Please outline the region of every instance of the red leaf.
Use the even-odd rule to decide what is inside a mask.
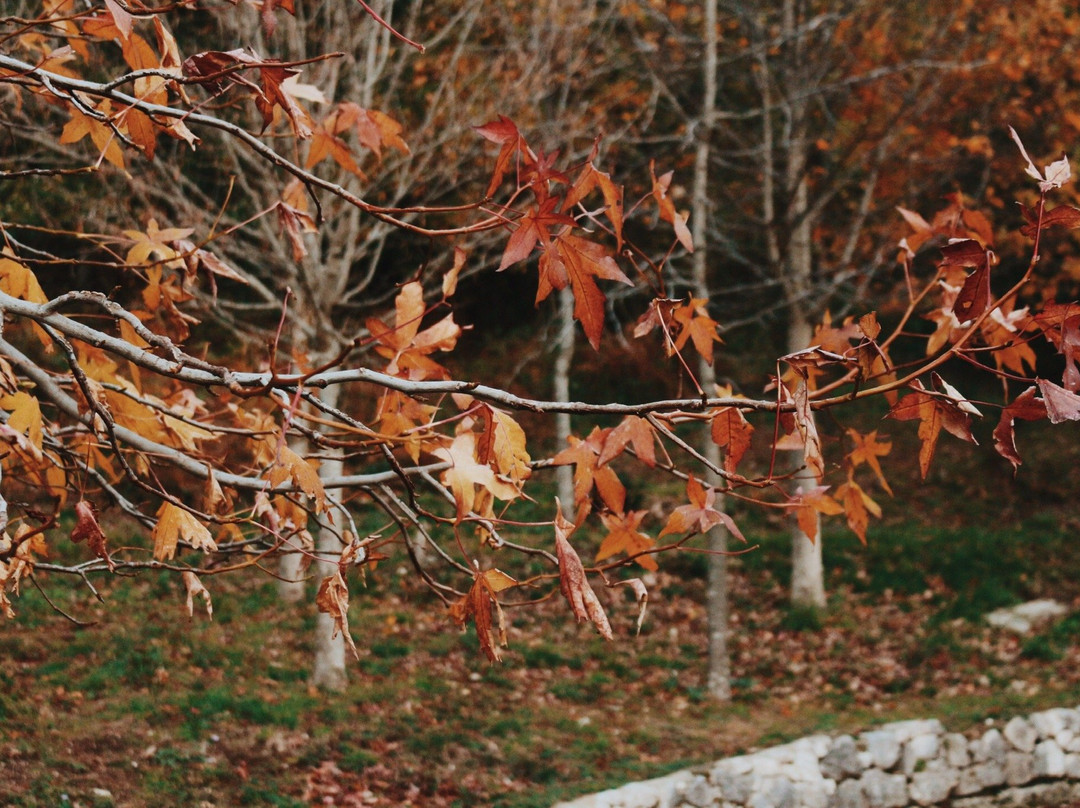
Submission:
[[[1047,417],[1047,409],[1044,401],[1035,397],[1037,387],[1032,386],[1015,398],[1013,402],[1003,409],[999,423],[993,433],[994,446],[997,452],[1012,463],[1015,471],[1022,462],[1015,445],[1014,424],[1016,419],[1031,421]]]
[[[603,608],[587,580],[583,566],[578,555],[567,539],[574,526],[563,518],[560,505],[556,499],[557,511],[554,523],[556,548],[559,565],[560,588],[578,622],[592,621],[601,635],[609,640],[613,639],[613,633]]]
[[[1050,422],[1056,424],[1069,420],[1080,420],[1080,395],[1077,394],[1046,380],[1040,379],[1036,381],[1043,397]]]

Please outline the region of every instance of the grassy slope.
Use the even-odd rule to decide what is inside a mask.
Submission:
[[[899,441],[894,451],[909,467],[893,479],[899,493],[864,549],[840,528],[826,539],[831,605],[826,615],[791,614],[784,605],[787,544],[774,523],[748,512],[737,516],[761,550],[733,561],[733,661],[736,697],[732,705],[713,705],[704,696],[703,561],[696,554],[669,558],[652,585],[650,611],[641,637],[633,638],[634,606],[623,592],[604,592],[620,640],[608,645],[571,621],[561,600],[515,613],[505,663],[488,666],[470,633],[457,634],[434,599],[399,572],[397,560],[385,563],[353,599],[350,621],[361,652],[348,692],[336,697],[309,690],[306,638],[314,624],[312,606],[283,607],[265,578],[207,579],[216,603],[214,621],[186,619],[177,583],[161,575],[103,584],[104,606],[64,579],[41,581],[58,606],[98,625],[79,629],[56,615],[32,586],[16,602],[18,618],[0,627],[0,752],[4,757],[0,805],[39,806],[111,804],[93,789],[107,789],[121,806],[215,805],[534,806],[817,731],[854,730],[899,717],[937,715],[959,730],[989,716],[1006,716],[1045,704],[1080,702],[1080,563],[1072,470],[1080,452],[1073,424],[1060,430],[1021,435],[1032,461],[1015,486],[996,462],[975,459],[945,443],[929,484],[908,483],[914,447]],[[1062,624],[1024,641],[988,631],[976,618],[994,606],[1038,596],[1057,596],[1075,611]]]

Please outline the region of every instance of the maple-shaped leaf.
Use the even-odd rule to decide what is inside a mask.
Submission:
[[[628,415],[607,434],[597,462],[597,466],[604,466],[625,450],[627,445],[631,445],[637,457],[649,467],[654,467],[656,463],[655,450],[655,433],[651,424],[645,419],[638,416]]]
[[[885,491],[891,495],[893,493],[882,471],[878,458],[889,454],[892,447],[891,440],[879,440],[877,430],[872,431],[864,436],[856,430],[849,428],[847,433],[853,444],[853,449],[847,454],[852,470],[865,462],[874,472]]]
[[[115,565],[111,558],[107,548],[106,538],[97,519],[97,510],[91,502],[84,500],[79,500],[75,506],[76,523],[70,534],[71,540],[76,543],[87,541],[87,545],[96,556],[105,560],[111,572],[115,571]]]
[[[359,655],[348,628],[347,613],[349,602],[348,588],[340,570],[336,570],[333,575],[328,576],[322,580],[316,598],[316,604],[319,611],[331,615],[334,622],[334,629],[330,639],[335,638],[339,632],[343,635],[344,642],[358,661]]]
[[[623,513],[626,495],[626,489],[610,466],[599,466],[599,457],[603,449],[609,431],[595,427],[585,441],[573,436],[568,436],[568,441],[571,445],[557,454],[551,461],[553,465],[575,465],[574,478],[575,507],[578,513],[578,523],[585,514],[594,486],[605,505],[613,512]]]
[[[710,418],[710,435],[714,443],[724,451],[723,462],[725,470],[733,473],[750,446],[754,428],[737,407],[721,407],[712,411]]]
[[[457,435],[449,447],[441,447],[433,450],[432,454],[452,465],[442,473],[442,481],[450,490],[454,497],[457,508],[457,521],[461,521],[466,515],[473,512],[477,486],[483,487],[500,500],[507,501],[517,498],[520,494],[519,487],[500,478],[490,466],[477,461],[477,434],[471,431],[464,431]]]
[[[1013,464],[1015,473],[1022,461],[1015,445],[1014,422],[1019,419],[1029,421],[1040,420],[1048,415],[1046,404],[1043,400],[1036,397],[1037,388],[1033,385],[1019,395],[1007,406],[1003,409],[999,422],[993,433],[994,446],[996,451]]]
[[[590,158],[571,188],[568,192],[563,204],[563,210],[570,211],[596,188],[600,188],[605,202],[605,210],[610,221],[616,238],[616,251],[621,251],[623,244],[623,190],[621,186],[616,186],[607,173],[597,170]]]
[[[153,558],[160,561],[172,559],[175,554],[179,540],[187,542],[194,549],[202,549],[205,553],[218,549],[208,529],[191,513],[167,501],[162,503],[156,515],[157,521],[152,533],[154,544]]]
[[[578,622],[590,621],[595,625],[599,633],[606,639],[613,640],[613,634],[608,619],[600,602],[588,581],[580,558],[567,539],[575,526],[563,517],[560,504],[556,498],[557,511],[554,523],[556,551],[559,567],[560,591],[566,599],[574,615]]]
[[[670,171],[657,178],[655,174],[654,165],[650,162],[650,173],[652,177],[652,195],[658,206],[661,219],[673,225],[677,239],[687,251],[692,253],[694,249],[693,239],[687,223],[689,216],[687,212],[677,212],[674,203],[668,194],[669,189],[674,173]]]
[[[115,132],[105,123],[84,114],[73,105],[67,109],[71,117],[61,133],[58,143],[69,144],[78,142],[88,135],[91,139],[103,158],[122,171],[125,167],[123,151]],[[106,117],[111,115],[112,109],[110,103],[106,100],[99,103],[96,110]]]
[[[354,159],[347,143],[323,125],[314,126],[313,132],[304,166],[309,169],[328,159],[332,159],[338,166],[353,174],[363,180],[367,178]]]
[[[711,487],[705,488],[692,474],[687,481],[686,492],[690,503],[678,507],[671,513],[665,526],[658,536],[662,537],[669,534],[687,533],[694,534],[707,532],[717,525],[724,525],[732,535],[745,543],[746,539],[730,516],[715,508],[716,491]]]
[[[880,506],[873,500],[854,481],[850,480],[837,489],[836,498],[842,503],[848,525],[858,537],[863,545],[866,545],[866,533],[870,515],[880,518],[881,514]]]
[[[840,514],[844,511],[843,506],[827,493],[829,486],[816,486],[804,491],[800,486],[788,506],[795,509],[796,521],[800,529],[812,543],[816,541],[820,521],[819,514],[830,515]]]
[[[629,556],[635,556],[635,560],[641,567],[653,571],[658,570],[658,565],[654,557],[647,552],[655,546],[655,541],[650,537],[640,532],[639,528],[642,521],[649,511],[631,511],[625,514],[600,513],[600,518],[608,533],[602,541],[596,556],[596,562],[625,551]]]
[[[971,432],[971,414],[964,411],[956,400],[931,394],[916,379],[911,386],[914,391],[900,398],[887,415],[896,420],[919,420],[918,434],[921,444],[919,456],[921,475],[925,479],[932,461],[940,432],[942,428],[957,437],[971,443],[977,443]]]
[[[507,645],[505,618],[502,608],[496,596],[499,592],[517,585],[517,580],[497,569],[490,569],[476,575],[468,593],[450,606],[450,614],[459,628],[464,628],[469,619],[473,620],[481,648],[491,662],[501,661],[502,657],[499,648]],[[493,610],[497,619],[493,625],[492,614]],[[496,636],[496,625],[499,632]]]
[[[474,128],[476,132],[487,140],[501,146],[485,197],[491,197],[501,184],[506,173],[515,157],[520,153],[523,163],[530,163],[532,156],[515,123],[501,114],[497,120]]]
[[[1038,379],[1037,384],[1045,402],[1048,417],[1051,423],[1056,424],[1069,420],[1080,420],[1080,394],[1068,390],[1044,379]]]
[[[481,463],[492,466],[500,474],[517,483],[523,482],[531,476],[530,457],[526,449],[526,436],[524,430],[510,415],[489,405],[481,405],[479,412],[480,418],[486,427],[477,442],[477,457]]]
[[[320,513],[326,510],[326,495],[325,490],[317,470],[302,457],[287,446],[281,446],[278,455],[277,461],[268,471],[266,476],[271,486],[276,487],[291,479],[294,485],[314,500],[316,513]]]
[[[1042,228],[1057,227],[1065,229],[1074,229],[1080,226],[1080,209],[1069,205],[1062,205],[1048,211],[1044,210],[1041,221]],[[1028,223],[1020,228],[1021,233],[1032,239],[1039,230],[1040,222],[1037,211],[1022,205],[1020,210]]]
[[[428,357],[434,352],[452,350],[463,329],[454,322],[452,313],[421,331],[421,324],[426,310],[423,297],[423,289],[420,283],[414,281],[404,285],[395,300],[395,322],[392,327],[375,318],[367,319],[366,326],[378,343],[376,352],[390,361],[385,370],[388,375],[401,376],[416,380],[449,377],[449,372],[441,365]]]
[[[560,200],[556,197],[549,197],[542,200],[517,220],[517,226],[508,241],[497,271],[502,271],[516,263],[528,258],[537,244],[548,245],[551,240],[550,230],[557,226],[572,226],[576,223],[572,217],[558,211]]]
[[[209,592],[199,579],[195,573],[185,569],[181,574],[181,578],[186,590],[186,607],[190,618],[193,617],[194,609],[194,600],[197,596],[203,599],[208,618],[212,619],[213,609],[211,597]]]
[[[708,316],[707,311],[708,300],[704,298],[699,299],[691,298],[687,303],[679,305],[672,310],[672,322],[678,326],[678,334],[674,343],[675,350],[681,351],[688,341],[692,341],[699,355],[710,365],[713,361],[713,344],[723,342],[717,331],[719,323]]]
[[[564,232],[554,240],[552,247],[544,251],[539,262],[540,275],[536,303],[543,301],[553,289],[561,289],[570,283],[574,297],[574,318],[580,322],[588,340],[594,349],[598,351],[604,324],[606,298],[597,285],[596,279],[612,280],[629,285],[634,285],[618,267],[610,253],[601,244]]]

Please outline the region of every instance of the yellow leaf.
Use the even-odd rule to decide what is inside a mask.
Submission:
[[[0,290],[15,297],[34,303],[41,304],[48,302],[48,298],[44,293],[32,271],[22,264],[8,257],[2,257],[0,261]]]
[[[326,497],[324,487],[316,469],[302,457],[286,446],[282,446],[279,451],[277,463],[269,472],[268,479],[273,486],[280,485],[286,478],[290,478],[294,484],[307,495],[315,500],[315,508],[318,513],[326,510]]]
[[[11,395],[7,395],[0,398],[0,406],[11,413],[6,424],[12,429],[21,434],[26,434],[31,444],[40,452],[42,445],[42,417],[38,400],[24,391],[20,391]]]
[[[178,542],[182,540],[191,545],[193,549],[201,549],[205,552],[216,550],[217,546],[207,528],[192,514],[168,502],[164,502],[157,513],[157,523],[153,531],[154,549],[154,558],[158,560],[166,560],[174,558]]]

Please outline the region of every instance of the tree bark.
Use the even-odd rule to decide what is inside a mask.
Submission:
[[[559,292],[558,331],[555,361],[553,371],[553,396],[556,401],[570,401],[570,375],[575,345],[575,336],[573,313],[574,299],[572,290],[569,285]],[[574,507],[573,468],[569,465],[556,466],[557,495],[567,513],[573,513]],[[571,433],[571,417],[569,413],[558,413],[555,419],[556,441],[556,452],[567,447],[567,439]]]
[[[705,52],[703,70],[704,97],[698,127],[692,197],[691,227],[695,248],[692,261],[694,298],[709,299],[708,268],[708,242],[709,198],[708,173],[712,127],[715,114],[717,63],[717,0],[706,0],[704,8],[704,29]],[[707,691],[715,700],[726,701],[731,699],[730,661],[727,643],[729,615],[726,530],[718,525],[707,533],[708,560],[707,616],[708,624],[708,651]],[[716,467],[721,464],[721,454],[706,423],[701,439],[703,456]],[[703,358],[698,363],[699,384],[708,395],[712,395],[715,384],[715,368]],[[706,473],[706,483],[719,487],[722,481],[713,471]],[[717,497],[716,508],[723,508],[722,498]]]
[[[317,687],[331,691],[340,692],[347,686],[346,649],[344,638],[339,632],[336,636],[334,618],[329,614],[320,612],[317,616],[315,635],[315,654],[311,682]],[[320,581],[334,573],[343,546],[339,538],[340,523],[344,522],[343,514],[336,520],[339,524],[336,528],[330,519],[334,509],[332,505],[317,518],[316,553],[317,559],[313,564],[315,579]],[[343,462],[339,449],[331,449],[322,453],[319,471],[321,477],[329,479],[343,472]],[[331,387],[321,393],[322,400],[335,408],[338,403],[340,387]]]

